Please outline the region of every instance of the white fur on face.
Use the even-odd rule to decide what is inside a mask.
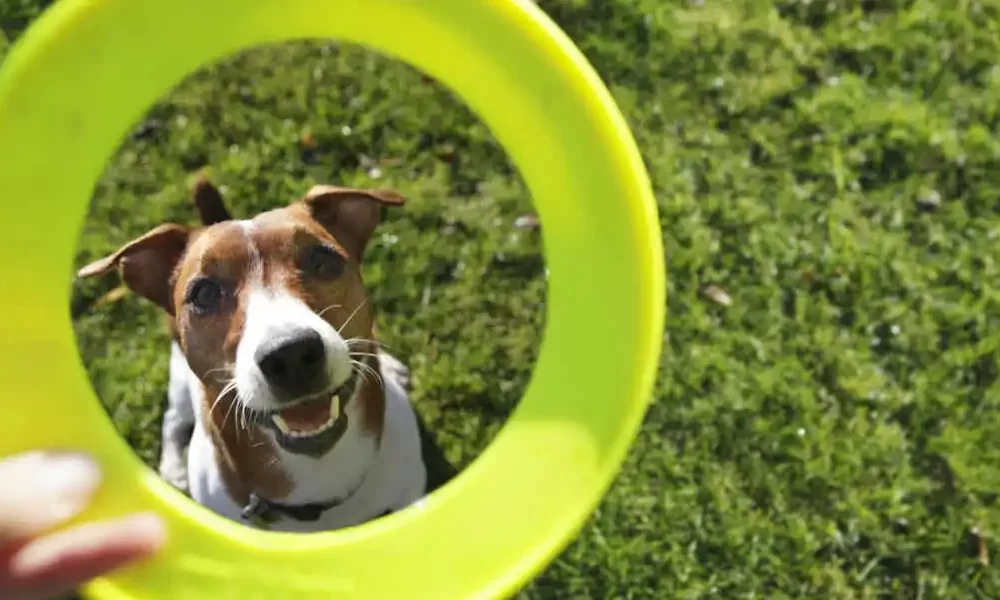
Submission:
[[[236,391],[241,401],[250,409],[267,412],[281,408],[271,392],[266,379],[255,360],[256,349],[266,341],[293,331],[300,331],[304,328],[315,330],[323,341],[332,391],[345,383],[353,371],[347,343],[339,333],[299,298],[285,291],[255,287],[251,289],[246,308],[245,323],[242,335],[236,351],[235,372]]]
[[[319,316],[301,299],[284,289],[265,287],[261,281],[263,269],[258,251],[251,240],[252,268],[242,335],[236,351],[235,370],[236,391],[240,402],[250,409],[263,412],[269,412],[281,408],[271,391],[266,380],[255,359],[256,351],[264,342],[292,331],[300,331],[305,328],[315,331],[323,341],[332,392],[348,380],[353,368],[347,343],[335,328]],[[251,221],[241,221],[241,225],[250,237],[253,225]]]

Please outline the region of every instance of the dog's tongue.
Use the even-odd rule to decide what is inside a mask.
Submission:
[[[280,416],[291,429],[298,431],[307,431],[318,428],[329,420],[331,413],[331,401],[329,397],[305,402],[279,412]]]

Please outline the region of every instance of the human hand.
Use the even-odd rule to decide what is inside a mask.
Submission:
[[[61,530],[55,528],[81,513],[89,504],[101,481],[99,466],[84,455],[60,452],[34,451],[0,460],[0,597],[4,600],[45,600],[71,592],[88,581],[152,554],[162,546],[166,535],[163,522],[154,514],[137,514],[111,520],[83,524]]]

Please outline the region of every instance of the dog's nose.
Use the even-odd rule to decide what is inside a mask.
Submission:
[[[311,329],[303,329],[293,333],[280,336],[270,340],[260,346],[255,354],[255,359],[261,371],[270,385],[284,397],[292,399],[305,394],[321,391],[326,384],[327,375],[325,349],[322,339],[318,333]]]

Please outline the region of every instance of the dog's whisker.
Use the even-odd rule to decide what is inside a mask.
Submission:
[[[393,347],[379,340],[370,339],[361,337],[357,337],[353,338],[350,338],[345,341],[349,349],[352,344],[368,344],[375,347],[376,350],[381,349],[394,350]]]
[[[209,410],[209,415],[213,412],[217,404],[229,393],[236,389],[236,384],[234,380],[227,383],[219,394]],[[222,424],[219,426],[224,427],[227,420],[235,405],[231,404],[223,417]]]
[[[228,384],[235,374],[235,368],[231,366],[224,366],[226,367],[214,368],[206,371],[203,377],[206,379],[212,378],[212,374],[220,373],[224,376],[217,379],[218,383]]]
[[[249,416],[249,408],[247,404],[241,402],[241,421],[242,423],[240,427],[248,432],[249,432],[249,426],[248,422]]]
[[[362,307],[366,305],[368,301],[367,297],[366,299],[359,304],[354,310],[344,323],[338,330],[337,333],[340,334],[347,326],[358,312],[360,311]]]
[[[210,407],[209,413],[213,412],[216,407],[223,397],[227,394],[232,391],[236,388],[235,380],[226,383]]]
[[[318,312],[317,315],[318,316],[322,317],[323,314],[329,310],[342,307],[342,305],[336,304],[331,304]]]
[[[359,381],[365,384],[371,383],[375,383],[368,374],[359,374]]]
[[[353,364],[362,369],[365,369],[372,372],[375,372],[375,369],[365,361],[361,360],[353,359],[352,357],[351,361]]]
[[[240,431],[246,427],[245,414],[247,407],[246,403],[237,394],[230,409],[234,416],[234,420],[236,440],[239,441]]]
[[[207,376],[217,372],[221,372],[230,373],[234,372],[235,368],[232,366],[227,365],[222,367],[212,368],[205,372],[205,376]]]
[[[352,360],[352,364],[355,366],[356,370],[363,379],[366,375],[373,378],[380,386],[384,387],[384,383],[379,373],[371,366],[361,361]]]
[[[227,422],[230,415],[236,407],[236,402],[229,405],[229,407],[224,416],[220,427],[225,427],[225,423]]]
[[[377,375],[374,369],[369,368],[365,365],[355,364],[355,371],[361,374],[369,374],[369,375],[373,374]]]
[[[239,423],[239,414],[240,410],[238,402],[234,402],[231,406],[230,410],[231,411],[227,412],[226,419],[228,420],[229,415],[232,414],[236,436],[236,440],[239,441],[240,428]]]
[[[368,371],[363,368],[363,363],[359,361],[355,360],[351,360],[352,366],[353,371],[363,380],[369,375]]]

